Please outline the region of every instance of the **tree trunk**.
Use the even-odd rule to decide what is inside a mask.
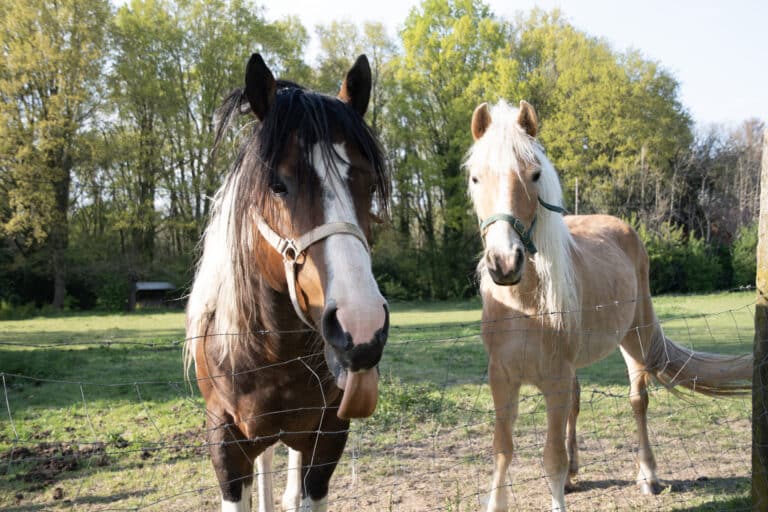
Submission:
[[[68,217],[70,182],[70,171],[72,164],[65,150],[63,155],[57,163],[51,166],[51,172],[60,175],[53,181],[55,200],[55,210],[50,235],[54,284],[54,293],[52,305],[55,309],[62,310],[65,304],[66,290],[66,253],[68,246]]]
[[[757,511],[768,510],[768,408],[766,404],[768,397],[768,129],[765,129],[763,139],[759,224],[758,231],[757,264],[756,286],[757,290],[757,302],[755,308],[755,325],[752,415],[753,434],[752,449],[752,510]]]

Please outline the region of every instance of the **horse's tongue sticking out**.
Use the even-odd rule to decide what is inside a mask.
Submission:
[[[338,376],[337,383],[344,391],[341,403],[337,413],[338,417],[344,419],[359,418],[363,418],[371,416],[375,410],[378,396],[378,371],[375,367],[371,369],[354,372],[349,372],[345,371]]]
[[[326,348],[326,360],[332,362],[331,370],[335,377],[337,386],[344,392],[337,414],[342,419],[371,417],[376,408],[378,396],[378,365],[387,336],[389,323],[389,315],[385,302],[376,289],[375,297],[366,301],[358,301],[354,307],[340,307],[324,317],[323,329],[327,339],[334,340],[335,349]],[[367,302],[375,305],[368,308],[360,307]]]

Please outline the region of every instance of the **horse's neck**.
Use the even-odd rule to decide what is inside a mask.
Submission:
[[[313,332],[306,332],[308,328],[298,317],[287,292],[277,291],[270,287],[263,279],[259,287],[260,300],[259,301],[258,322],[261,330],[271,333],[267,337],[270,350],[282,360],[290,359],[308,354],[313,348],[306,338],[313,336]]]

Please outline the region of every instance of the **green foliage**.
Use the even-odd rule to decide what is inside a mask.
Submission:
[[[21,305],[15,305],[9,301],[5,300],[0,300],[0,320],[18,320],[32,317],[39,312],[34,303],[28,303]]]
[[[733,243],[732,250],[732,255],[734,278],[734,285],[739,286],[751,286],[755,284],[756,274],[757,247],[758,239],[758,223],[754,222],[751,224],[740,228]]]
[[[127,279],[116,276],[104,276],[100,286],[97,292],[97,309],[104,311],[109,311],[114,312],[126,310],[130,289],[130,284]]]
[[[518,43],[521,66],[522,91],[536,108],[541,119],[541,140],[562,175],[564,191],[571,191],[576,178],[588,185],[588,192],[580,198],[580,212],[611,212],[622,216],[648,208],[654,199],[651,187],[655,182],[669,178],[672,170],[669,163],[680,149],[688,146],[692,139],[689,117],[678,99],[679,83],[655,62],[645,60],[637,52],[617,53],[606,42],[579,31],[567,22],[558,11],[547,13],[535,9],[522,25]]]
[[[692,233],[686,235],[682,226],[676,226],[668,222],[662,224],[658,230],[652,230],[634,216],[628,221],[636,230],[644,244],[649,257],[651,294],[699,292],[708,292],[731,285],[724,277],[730,263],[726,258],[725,262],[714,248]]]
[[[131,0],[115,6],[105,0],[0,2],[0,298],[11,304],[55,302],[57,307],[94,307],[122,309],[123,295],[117,284],[136,279],[161,279],[188,284],[200,237],[210,213],[212,198],[226,173],[227,158],[209,162],[216,108],[227,93],[242,85],[244,63],[253,51],[261,52],[276,75],[334,95],[354,58],[366,52],[373,70],[373,87],[367,120],[386,148],[393,176],[392,227],[377,232],[373,268],[385,294],[394,299],[449,298],[475,294],[474,269],[481,244],[467,195],[462,160],[471,142],[469,124],[472,111],[481,102],[529,100],[538,111],[541,140],[561,175],[569,208],[575,180],[580,180],[580,213],[636,214],[646,232],[656,291],[710,290],[748,282],[754,273],[748,233],[740,233],[732,250],[721,245],[737,225],[757,217],[757,173],[762,123],[755,119],[727,137],[721,132],[692,140],[691,120],[680,103],[678,81],[659,64],[634,51],[619,53],[604,41],[578,30],[558,11],[535,10],[514,20],[499,18],[482,0],[425,0],[411,10],[396,41],[380,23],[333,22],[314,28],[320,39],[318,62],[303,61],[309,33],[296,16],[269,22],[254,0]],[[231,151],[231,138],[221,149]]]

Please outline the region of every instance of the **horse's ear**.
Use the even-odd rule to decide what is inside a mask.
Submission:
[[[372,78],[370,66],[366,55],[360,55],[357,59],[352,67],[348,72],[341,86],[338,98],[351,106],[358,113],[363,116],[367,110],[370,97],[372,82]]]
[[[530,104],[524,100],[521,100],[518,118],[518,123],[530,137],[536,137],[538,130],[538,124],[536,112]]]
[[[252,111],[259,120],[263,121],[274,100],[276,92],[276,80],[259,53],[253,53],[246,66],[245,81],[245,94],[249,102]]]
[[[490,125],[492,120],[490,114],[487,103],[483,103],[474,110],[471,122],[471,130],[474,140],[476,141],[482,137]]]

